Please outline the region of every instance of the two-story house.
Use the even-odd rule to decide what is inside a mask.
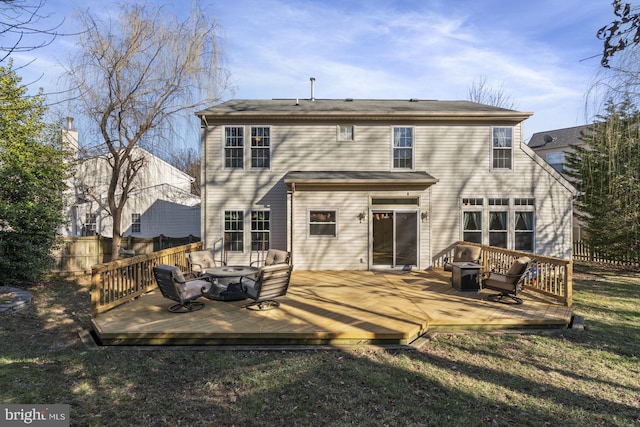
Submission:
[[[528,143],[528,147],[546,160],[554,169],[562,174],[566,177],[566,160],[567,154],[574,151],[574,146],[584,145],[582,139],[583,134],[589,134],[590,124],[571,127],[534,133]],[[579,241],[583,239],[583,225],[574,214],[573,227],[573,239]]]
[[[200,197],[190,193],[193,178],[142,148],[136,146],[133,156],[144,158],[144,164],[135,181],[123,214],[123,236],[144,237],[155,237],[161,235],[172,237],[200,236]],[[107,237],[112,237],[112,218],[105,209],[107,188],[111,174],[108,156],[97,156],[78,159],[78,131],[72,127],[73,120],[69,118],[62,132],[63,141],[75,156],[75,164],[64,196],[66,223],[58,229],[58,234],[64,237],[86,236],[98,234]]]
[[[460,240],[566,258],[572,257],[572,200],[575,190],[572,185],[522,142],[522,122],[532,114],[464,101],[327,99],[313,99],[231,100],[196,113],[201,121],[202,183],[202,238],[208,248],[223,237],[228,263],[246,263],[250,252],[268,247],[291,250],[294,268],[314,270],[363,270],[380,268],[425,269],[434,265],[434,260]]]

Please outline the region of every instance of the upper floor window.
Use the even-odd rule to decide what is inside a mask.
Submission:
[[[513,129],[509,127],[507,128],[492,128],[492,169],[512,169],[512,156],[513,152],[512,148],[513,142]]]
[[[547,163],[554,168],[557,172],[562,173],[564,172],[565,154],[564,152],[553,152],[546,154],[546,159]]]
[[[393,168],[404,169],[413,169],[413,128],[409,127],[397,127],[393,129]]]
[[[243,162],[244,146],[244,127],[225,127],[225,146],[224,150],[225,160],[225,168],[238,168],[242,169],[244,166]]]
[[[269,169],[270,165],[270,127],[251,127],[251,168]]]
[[[338,141],[354,141],[354,126],[352,125],[339,125],[338,128]]]
[[[137,213],[132,213],[131,216],[131,232],[134,233],[140,233],[141,231],[141,214]]]

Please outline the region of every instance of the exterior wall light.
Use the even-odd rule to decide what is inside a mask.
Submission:
[[[367,215],[366,211],[363,211],[359,213],[357,217],[361,224],[365,219],[366,221]]]

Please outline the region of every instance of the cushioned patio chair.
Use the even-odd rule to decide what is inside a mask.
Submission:
[[[482,280],[482,288],[484,288],[498,291],[500,293],[490,295],[486,298],[496,301],[503,302],[502,299],[506,297],[510,298],[517,304],[522,304],[522,299],[517,296],[518,292],[522,292],[525,275],[532,265],[534,261],[528,257],[524,256],[514,260],[508,271],[504,274],[493,272],[488,273]]]
[[[268,266],[283,263],[288,264],[290,260],[290,253],[286,251],[275,249],[268,249],[266,256],[263,260],[255,261],[251,262],[250,265],[264,266]]]
[[[194,300],[202,296],[202,293],[209,291],[211,285],[210,281],[199,279],[186,280],[182,272],[179,267],[167,265],[159,265],[153,268],[153,273],[159,289],[164,297],[177,302],[167,308],[169,311],[175,313],[182,313],[196,311],[204,307],[204,303],[200,302]]]
[[[248,277],[243,277],[240,283],[242,292],[255,301],[245,306],[247,308],[257,310],[267,310],[275,308],[281,304],[273,298],[286,295],[290,281],[292,266],[286,263],[282,263],[261,267],[255,279]]]
[[[452,262],[467,262],[480,263],[481,253],[482,248],[479,246],[459,244],[455,247],[452,261],[445,257],[444,264],[444,271],[452,271]]]
[[[192,273],[197,276],[200,276],[204,274],[204,270],[208,268],[213,268],[218,267],[212,250],[203,250],[201,251],[195,251],[187,254],[187,259],[190,271]]]

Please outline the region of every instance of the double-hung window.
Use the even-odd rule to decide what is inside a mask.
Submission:
[[[562,173],[564,172],[565,156],[565,152],[552,152],[546,154],[546,159],[547,163],[554,168],[557,172]]]
[[[86,213],[85,218],[85,222],[83,232],[83,236],[92,236],[97,234],[97,214],[95,213]]]
[[[131,216],[131,232],[134,233],[140,233],[141,231],[141,214],[137,213],[132,213]]]
[[[270,211],[266,210],[251,211],[251,249],[254,251],[263,251],[269,249],[270,239]]]
[[[413,149],[414,143],[413,128],[409,127],[393,127],[393,169],[413,169]]]
[[[240,169],[244,167],[244,127],[225,127],[225,134],[224,152],[225,162],[225,168]]]
[[[258,169],[268,169],[270,166],[270,127],[251,127],[251,168]]]
[[[224,242],[226,250],[234,252],[243,252],[244,248],[243,244],[244,240],[244,215],[243,211],[224,211]]]
[[[492,169],[512,169],[512,158],[513,152],[512,148],[513,144],[513,128],[507,127],[504,128],[500,127],[492,128]]]
[[[309,235],[312,236],[337,237],[337,210],[309,210]]]

